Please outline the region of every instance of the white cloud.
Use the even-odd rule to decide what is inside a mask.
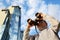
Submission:
[[[38,11],[38,12],[47,13],[47,4],[46,6],[45,1],[42,1],[42,2]]]
[[[26,28],[26,25],[21,25],[21,29],[23,32]]]
[[[60,5],[56,4],[48,4],[47,6],[43,0],[42,2],[38,12],[42,12],[47,14],[55,18],[60,21],[60,19],[58,18],[60,18],[59,14],[60,16]]]
[[[28,6],[29,6],[33,8],[35,8],[39,5],[37,4],[40,4],[42,0],[30,0],[27,2]]]
[[[11,5],[23,5],[25,1],[26,0],[12,0],[11,3]]]
[[[26,13],[27,16],[32,16],[35,11],[35,10],[36,9],[33,8],[29,9]]]
[[[6,0],[7,3],[10,4],[11,0]]]
[[[29,8],[26,12],[26,16],[29,18],[35,19],[35,14],[39,9],[40,5],[42,4],[42,0],[28,0],[27,3],[27,4]]]
[[[20,4],[24,4],[24,1],[26,0],[19,0]]]
[[[48,12],[47,10],[48,14],[49,15],[50,15],[54,17],[55,18],[60,21],[60,5],[54,4],[49,4],[48,7]]]
[[[12,1],[11,4],[12,6],[16,6],[19,5],[18,2],[19,1]]]
[[[1,1],[0,3],[0,9],[4,9],[5,7],[3,3]]]

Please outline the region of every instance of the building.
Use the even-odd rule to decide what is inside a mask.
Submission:
[[[7,13],[4,18],[3,22],[1,23],[0,24],[4,25],[2,24],[4,24],[5,26],[1,39],[2,40],[22,40],[23,35],[23,31],[20,30],[21,24],[21,8],[18,6],[12,6],[7,9],[3,9],[2,12],[5,11],[5,13]]]

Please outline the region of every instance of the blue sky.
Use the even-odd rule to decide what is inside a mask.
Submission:
[[[48,4],[52,3],[50,4],[60,4],[60,0],[46,0],[44,1]]]
[[[49,15],[52,16],[57,19],[57,20],[60,21],[60,0],[0,0],[0,9],[8,8],[9,6],[12,6],[12,5],[17,5],[21,7],[21,13],[23,14],[21,15],[22,16],[21,19],[22,21],[21,21],[21,30],[24,30],[26,28],[25,26],[27,25],[27,22],[26,22],[28,18],[35,19],[35,16],[34,16],[36,12],[42,12]],[[34,34],[35,33],[35,28],[34,27],[31,28],[30,34]],[[32,30],[34,30],[32,31]],[[24,19],[24,20],[23,20]],[[24,27],[24,28],[23,28]],[[33,32],[34,31],[34,32]],[[60,33],[59,33],[60,34]]]

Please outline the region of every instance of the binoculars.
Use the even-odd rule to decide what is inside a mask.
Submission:
[[[40,15],[43,13],[37,13],[35,14],[36,18],[35,20],[29,19],[27,21],[30,25],[34,24],[32,25],[38,25],[38,22],[39,24],[42,20],[43,22],[43,16]]]

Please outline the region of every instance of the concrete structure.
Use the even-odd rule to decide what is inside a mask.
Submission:
[[[7,15],[6,16],[3,24],[7,23],[6,24],[2,37],[1,40],[9,40],[9,36],[10,38],[9,34],[10,22],[10,13],[8,9],[4,9],[1,11],[6,11]],[[6,20],[7,20],[7,21],[6,22]]]
[[[21,8],[18,6],[13,6],[9,7],[9,8],[11,16],[11,19],[10,26],[11,24],[10,28],[11,26],[10,31],[10,37],[11,39],[9,40],[13,40],[13,38],[14,37],[15,40],[22,40],[22,33],[20,29],[21,23]],[[13,37],[11,36],[13,35]],[[11,10],[12,10],[12,11],[11,12]]]

